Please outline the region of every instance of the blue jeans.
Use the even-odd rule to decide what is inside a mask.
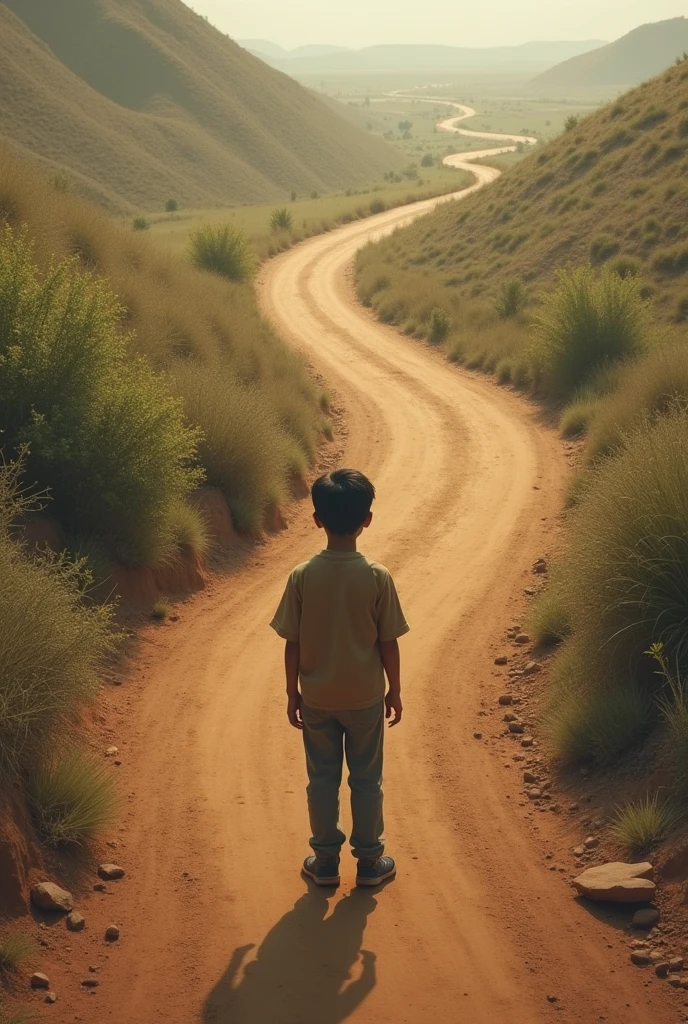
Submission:
[[[346,838],[339,825],[339,793],[341,785],[344,756],[349,770],[348,782],[351,792],[353,827],[351,843],[356,858],[376,858],[383,853],[383,804],[382,781],[384,724],[384,703],[371,708],[353,711],[331,712],[302,707],[303,731],[308,777],[307,796],[312,836],[310,844],[315,853],[324,857],[337,857]]]

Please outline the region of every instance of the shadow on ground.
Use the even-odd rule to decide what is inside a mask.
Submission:
[[[226,972],[207,998],[201,1017],[203,1024],[339,1024],[347,1019],[369,994],[376,984],[375,953],[361,949],[367,920],[378,904],[371,893],[357,888],[337,902],[332,913],[327,917],[331,890],[320,890],[313,886],[270,930],[253,956],[254,944],[235,949]]]

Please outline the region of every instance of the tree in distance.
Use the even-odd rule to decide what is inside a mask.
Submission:
[[[564,123],[564,127],[565,131],[569,132],[573,130],[578,126],[580,118],[576,115],[572,114],[567,117]]]
[[[245,233],[241,229],[230,224],[218,225],[204,224],[193,231],[190,238],[189,253],[191,261],[197,268],[211,272],[234,281],[246,281],[252,278],[257,268],[258,259]]]
[[[398,122],[399,131],[402,133],[406,132],[410,132],[413,126],[413,122],[409,120],[402,120]]]
[[[434,158],[432,153],[426,153],[423,157],[421,161],[421,166],[426,168],[434,166]]]
[[[150,222],[143,216],[138,216],[133,219],[132,226],[134,231],[145,231],[150,229]]]
[[[177,200],[173,198],[169,198],[165,204],[165,211],[169,213],[177,212],[179,208],[179,204]]]
[[[293,227],[293,217],[290,211],[285,206],[272,211],[270,218],[270,227],[273,232],[287,231],[291,231]]]

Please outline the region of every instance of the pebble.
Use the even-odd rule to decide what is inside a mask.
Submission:
[[[500,655],[494,659],[494,664],[499,666],[503,666],[508,664],[508,657],[504,655]]]
[[[524,633],[518,633],[514,639],[514,643],[518,645],[526,645],[530,643],[531,639],[529,635]]]
[[[521,743],[522,748],[529,748],[533,746],[534,742],[532,737],[527,736],[522,738]]]
[[[53,1004],[57,1002],[57,996],[55,992],[49,991],[44,999],[47,1004]]]
[[[669,971],[669,963],[665,961],[655,964],[655,974],[660,978],[667,978]]]
[[[50,982],[48,977],[44,974],[40,972],[35,972],[30,979],[30,987],[33,989],[50,989]]]
[[[105,757],[115,757],[119,754],[119,750],[116,746],[112,746],[107,748],[105,752]]]
[[[547,996],[547,1000],[548,1002],[553,1004],[557,1002],[559,998],[555,995],[551,994]]]
[[[99,986],[99,980],[94,977],[87,977],[81,981],[81,985],[85,988],[94,988]]]
[[[118,940],[120,936],[120,930],[118,926],[115,925],[111,925],[106,928],[105,935],[105,940],[109,942],[114,942]]]
[[[94,892],[107,892],[107,886],[102,882],[99,883],[96,883],[93,887]]]
[[[508,729],[510,733],[518,735],[524,733],[525,729],[524,725],[521,722],[513,721],[508,723]]]
[[[81,914],[76,911],[72,911],[66,919],[66,925],[68,930],[75,932],[83,930],[86,923],[85,919]]]
[[[511,694],[505,694],[500,696],[498,701],[499,705],[504,706],[509,706],[513,703],[513,698]]]
[[[635,913],[632,920],[632,926],[635,928],[649,928],[656,924],[660,917],[659,911],[654,908],[643,908]]]
[[[535,784],[539,781],[537,776],[530,771],[524,771],[523,776],[524,782],[528,784]]]
[[[640,950],[631,951],[630,957],[631,963],[637,966],[648,966],[651,962],[650,955],[646,952]]]
[[[526,794],[529,800],[539,800],[543,798],[543,793],[541,789],[537,788],[530,788],[526,790]]]
[[[531,675],[536,673],[540,671],[541,666],[537,662],[531,661],[526,664],[524,671],[524,675]]]
[[[590,850],[595,849],[600,845],[600,840],[596,837],[588,837],[584,842],[584,846],[586,850]]]
[[[683,970],[684,966],[684,957],[674,957],[669,960],[669,972],[679,972]]]
[[[474,739],[478,740],[482,739],[482,735],[484,735],[480,732],[474,732],[473,737],[475,738]]]
[[[103,879],[107,881],[120,879],[125,876],[125,872],[123,868],[111,863],[107,863],[105,864],[101,864],[98,868],[98,875]]]

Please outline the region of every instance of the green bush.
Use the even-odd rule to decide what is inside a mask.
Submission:
[[[169,198],[165,203],[165,211],[169,213],[173,212],[177,212],[179,208],[179,204],[177,200],[173,198]]]
[[[676,825],[677,817],[673,807],[666,802],[660,803],[657,793],[652,798],[648,795],[637,801],[628,802],[617,809],[609,828],[610,835],[633,853],[646,851],[666,837]]]
[[[257,270],[258,260],[248,238],[242,230],[230,224],[220,225],[205,224],[200,226],[191,233],[189,250],[191,262],[199,269],[208,271],[234,281],[243,281],[250,280]]]
[[[639,426],[669,412],[679,403],[688,404],[688,352],[685,341],[679,340],[653,348],[636,362],[622,369],[618,376],[616,389],[597,404],[590,422],[586,454],[589,461],[612,452],[623,443],[623,438]]]
[[[568,116],[565,120],[564,125],[564,130],[567,132],[573,131],[578,125],[580,120],[579,116],[573,114]]]
[[[504,284],[501,289],[495,304],[495,308],[497,313],[500,318],[505,319],[515,316],[523,310],[527,300],[527,295],[524,283],[518,278],[514,278]]]
[[[434,344],[438,344],[444,341],[447,337],[452,326],[452,319],[448,312],[440,307],[436,307],[431,311],[428,323],[428,338]]]
[[[385,201],[381,199],[375,199],[370,202],[369,209],[371,214],[375,215],[386,211],[387,207]]]
[[[60,760],[49,762],[30,773],[28,781],[28,798],[33,821],[37,832],[45,843],[52,846],[82,844],[93,840],[113,820],[115,813],[115,793],[112,775],[105,765],[78,754],[73,754]]]
[[[286,231],[291,231],[294,225],[293,214],[285,207],[273,209],[270,218],[270,227],[273,232]]]
[[[35,944],[30,935],[22,931],[0,933],[0,972],[15,972],[27,958],[31,956],[35,949]]]
[[[132,226],[134,231],[146,231],[150,229],[150,223],[146,217],[142,216],[138,216],[133,219]]]
[[[18,467],[0,469],[0,776],[19,775],[35,762],[45,743],[66,726],[77,707],[98,692],[97,668],[101,658],[114,647],[108,608],[84,602],[83,595],[90,582],[80,567],[63,559],[52,558],[28,559],[10,535],[11,526],[28,506],[17,495]]]
[[[422,157],[421,162],[422,167],[426,168],[434,166],[435,161],[432,153],[428,152]]]
[[[650,305],[642,298],[640,281],[634,276],[622,278],[606,265],[597,276],[590,267],[557,272],[558,286],[555,291],[542,297],[543,312],[534,319],[534,340],[530,353],[536,376],[546,397],[555,402],[562,401],[586,383],[605,366],[640,355],[651,337],[652,324]]]
[[[7,455],[26,447],[26,476],[51,492],[52,511],[70,533],[106,540],[111,552],[126,562],[144,564],[160,561],[174,553],[169,511],[201,478],[192,466],[199,433],[186,428],[180,403],[170,395],[166,382],[142,358],[128,359],[129,338],[118,330],[123,311],[107,283],[81,271],[76,257],[55,264],[43,278],[33,264],[32,248],[24,234],[16,235],[7,226],[0,238],[0,430]]]

